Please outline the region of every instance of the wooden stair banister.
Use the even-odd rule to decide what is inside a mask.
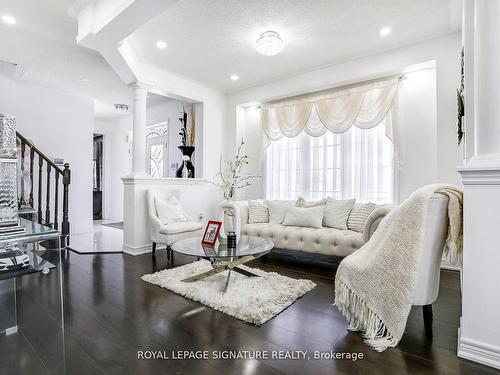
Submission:
[[[61,246],[66,247],[69,243],[70,226],[69,219],[69,187],[71,179],[71,172],[68,163],[65,163],[63,168],[54,163],[51,159],[20,133],[16,131],[18,141],[20,142],[21,148],[20,157],[21,155],[21,199],[19,203],[20,213],[27,212],[37,214],[37,221],[42,224],[51,226],[59,230],[59,223],[61,223]],[[25,164],[26,148],[29,148],[29,177],[31,184],[29,194],[29,198],[25,199],[26,192],[24,183],[26,166]],[[62,219],[59,218],[59,183],[62,182]],[[38,191],[36,191],[34,186],[35,164],[35,156],[38,160],[37,170],[38,182]],[[45,163],[45,192],[43,192],[44,178],[43,169]],[[45,196],[45,210],[42,209],[43,199]],[[51,183],[53,182],[54,190],[51,195]],[[53,194],[54,202],[50,201]],[[54,175],[54,180],[50,180],[52,175]],[[35,200],[38,205],[35,207]]]

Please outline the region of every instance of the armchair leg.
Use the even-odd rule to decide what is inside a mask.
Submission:
[[[433,322],[433,313],[432,306],[430,303],[429,305],[425,305],[422,307],[423,311],[423,317],[424,321],[425,333],[427,338],[432,338],[433,336],[432,324]]]
[[[173,258],[173,252],[172,248],[168,245],[167,246],[167,258],[169,259]]]
[[[156,249],[156,245],[157,245],[154,241],[152,244],[152,255],[155,255]]]

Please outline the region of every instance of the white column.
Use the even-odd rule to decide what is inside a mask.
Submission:
[[[475,113],[474,124],[475,154],[465,167],[459,169],[464,187],[464,246],[462,284],[462,317],[459,333],[458,356],[494,367],[500,368],[500,245],[499,237],[500,219],[500,51],[500,0],[475,0],[474,51],[474,92],[466,91],[466,100],[474,93]],[[466,33],[471,32],[469,28]]]
[[[124,252],[139,253],[149,251],[148,221],[145,194],[145,190],[138,187],[151,177],[145,174],[146,166],[146,109],[148,87],[139,83],[135,83],[131,85],[133,92],[133,123],[132,146],[132,170],[130,175],[122,178],[124,182],[124,209],[123,213],[124,223]]]
[[[132,175],[137,176],[144,176],[146,167],[146,112],[147,96],[148,90],[146,86],[139,84],[132,84],[134,101],[133,116],[133,134],[132,157]]]
[[[500,0],[475,0],[475,7],[474,63],[475,79],[475,90],[474,95],[476,124],[475,131],[475,150],[476,154],[474,164],[499,166],[500,154],[500,30]]]

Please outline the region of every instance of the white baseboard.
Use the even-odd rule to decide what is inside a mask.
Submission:
[[[123,245],[123,252],[126,254],[134,256],[146,254],[152,252],[152,244],[142,245],[144,246],[135,247],[124,244]],[[166,245],[158,244],[156,250],[162,250],[166,248]]]
[[[473,340],[462,337],[459,329],[458,349],[457,353],[458,357],[462,358],[486,365],[500,370],[500,347],[498,347],[483,343]]]
[[[133,247],[125,244],[123,244],[123,252],[126,254],[134,256],[146,254],[152,252],[152,248],[151,244],[141,246],[137,247]]]

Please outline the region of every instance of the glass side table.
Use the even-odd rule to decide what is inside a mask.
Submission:
[[[0,335],[5,335],[0,342],[5,344],[6,348],[0,347],[3,356],[9,359],[23,357],[23,361],[8,360],[9,363],[16,363],[18,373],[32,373],[38,369],[43,372],[48,370],[50,374],[65,374],[63,294],[62,251],[60,245],[60,233],[56,230],[29,220],[21,219],[20,224],[25,230],[24,232],[0,235],[0,247],[9,246],[14,246],[29,256],[29,266],[20,269],[0,271]],[[35,353],[30,357],[26,357],[26,351],[24,345],[33,347]],[[44,243],[48,248],[43,247]]]

